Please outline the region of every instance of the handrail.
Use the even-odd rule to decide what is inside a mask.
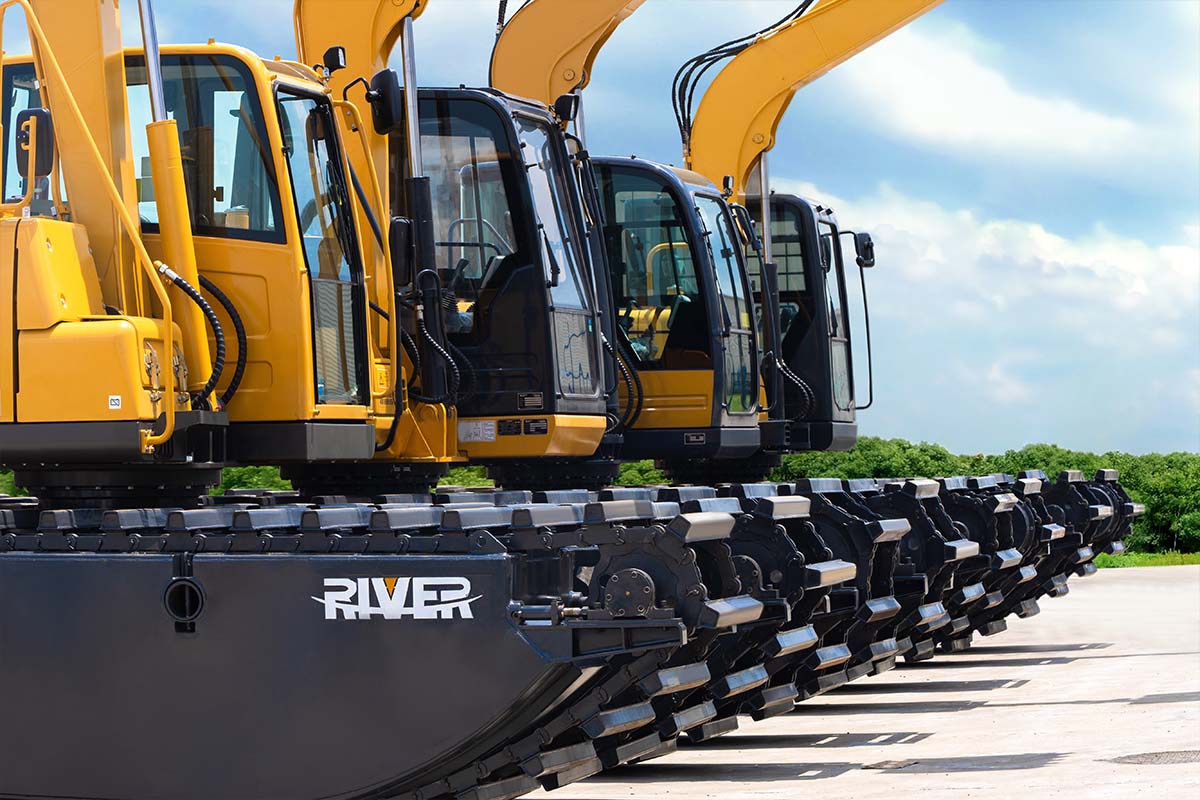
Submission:
[[[123,228],[133,244],[141,270],[152,278],[150,283],[163,311],[164,333],[164,367],[167,377],[164,389],[165,411],[165,424],[162,432],[156,435],[152,429],[142,429],[140,433],[141,449],[144,454],[153,454],[157,446],[170,440],[174,433],[176,392],[174,362],[175,348],[171,302],[166,290],[159,277],[158,268],[163,265],[151,258],[141,238],[140,224],[135,222],[125,206],[119,190],[109,174],[105,162],[49,44],[48,38],[28,0],[0,0],[0,36],[2,36],[4,16],[9,7],[16,5],[22,8],[31,40],[34,44],[35,62],[40,62],[43,69],[49,67],[50,77],[61,86],[70,116],[83,134],[83,139],[87,144],[87,151],[104,177],[103,183]]]

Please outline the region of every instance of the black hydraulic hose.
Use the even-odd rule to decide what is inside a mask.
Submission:
[[[611,355],[626,388],[627,404],[625,409],[610,430],[618,428],[628,429],[629,418],[636,402],[634,383],[628,366],[613,347],[607,338],[601,335],[601,340],[605,350]]]
[[[234,328],[238,351],[233,374],[227,387],[220,397],[220,402],[223,407],[227,407],[235,396],[243,378],[247,361],[247,337],[243,322],[235,306],[229,297],[204,275],[200,273],[199,280],[202,288],[215,298],[229,316]]]
[[[349,171],[354,190],[365,215],[374,237],[381,251],[386,255],[381,227],[373,211],[355,170],[351,164]]]
[[[421,395],[410,392],[409,396],[420,402],[433,405],[447,403],[457,392],[461,377],[458,367],[450,353],[444,348],[429,331],[423,319],[418,322],[419,331],[423,337],[437,353],[449,370],[449,385],[444,395],[436,397]]]
[[[159,272],[186,295],[200,308],[213,330],[216,349],[212,371],[207,382],[196,396],[194,402],[198,405],[206,405],[225,367],[226,345],[223,328],[215,312],[197,289],[167,265],[163,264],[159,266]]]
[[[625,425],[627,429],[632,427],[640,416],[644,407],[644,386],[637,371],[633,366],[633,356],[624,340],[618,339],[619,357],[624,360],[635,387],[636,403]]]
[[[477,373],[467,356],[456,346],[447,339],[446,345],[454,359],[457,367],[461,373],[465,373],[465,387],[454,396],[455,405],[459,405],[474,395],[477,389]]]

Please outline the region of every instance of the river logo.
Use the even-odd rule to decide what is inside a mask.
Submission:
[[[376,577],[372,578],[324,578],[324,595],[311,598],[325,607],[325,620],[401,620],[405,619],[432,620],[473,619],[471,604],[483,595],[472,595],[471,581],[464,577]]]

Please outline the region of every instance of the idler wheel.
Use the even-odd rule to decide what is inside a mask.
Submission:
[[[655,589],[653,580],[647,572],[637,568],[627,568],[618,571],[610,576],[604,588],[604,608],[617,618],[629,618],[644,617],[649,609],[655,607]]]

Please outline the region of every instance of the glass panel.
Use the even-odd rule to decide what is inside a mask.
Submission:
[[[831,353],[833,396],[835,404],[840,410],[847,411],[853,406],[853,387],[850,374],[849,333],[844,301],[842,253],[837,229],[826,222],[818,222],[821,261],[826,279],[826,300],[829,306],[829,326]]]
[[[714,266],[726,322],[731,333],[725,340],[724,379],[726,389],[724,401],[730,413],[753,412],[757,406],[758,376],[754,361],[751,307],[747,295],[746,275],[737,249],[741,244],[734,231],[726,208],[720,199],[697,195],[696,200]]]
[[[16,146],[16,137],[19,131],[15,123],[19,111],[42,106],[36,85],[33,64],[8,66],[4,67],[4,96],[6,103],[3,113],[4,148],[5,152],[3,191],[4,202],[17,202],[24,197],[26,189],[26,178],[17,171]],[[35,192],[35,201],[39,199],[49,200],[49,179],[43,179],[44,187],[40,186]]]
[[[743,283],[743,272],[735,250],[740,244],[734,233],[722,202],[715,198],[700,196],[695,199],[706,233],[708,247],[711,253],[723,306],[726,314],[725,320],[732,329],[747,330],[751,327],[749,309]]]
[[[522,151],[547,257],[548,279],[555,283],[550,290],[554,307],[582,309],[589,306],[581,269],[583,241],[574,214],[575,205],[571,199],[571,188],[566,183],[569,172],[553,145],[549,132],[543,123],[519,115],[516,119],[519,137],[525,146]]]
[[[603,165],[597,171],[605,211],[606,229],[605,234],[618,323],[642,367],[656,365],[671,369],[711,369],[710,327],[690,245],[678,201],[663,178],[647,172]]]
[[[820,236],[820,248],[822,267],[826,274],[826,294],[830,309],[830,334],[836,337],[848,338],[848,331],[843,300],[842,281],[842,262],[839,237],[835,228],[826,222],[820,222],[818,227]]]
[[[813,298],[808,288],[807,266],[804,256],[804,246],[800,211],[793,206],[773,202],[771,211],[772,221],[772,255],[778,267],[780,292],[781,336],[786,337],[794,323],[800,325],[798,335],[802,336],[811,324],[814,314]]]
[[[340,162],[330,143],[333,135],[333,121],[327,102],[280,92],[279,97],[280,125],[292,182],[304,253],[310,277],[312,296],[317,402],[328,404],[359,404],[363,402],[359,385],[358,353],[356,347],[355,278],[349,254],[355,251],[347,196]]]
[[[282,229],[276,225],[279,214],[278,194],[263,117],[252,77],[244,64],[227,56],[167,56],[161,58],[168,117],[178,123],[185,181],[194,232],[198,235],[283,241]],[[132,143],[141,220],[150,232],[157,228],[157,219],[145,126],[152,120],[144,59],[133,55],[126,60]]]

